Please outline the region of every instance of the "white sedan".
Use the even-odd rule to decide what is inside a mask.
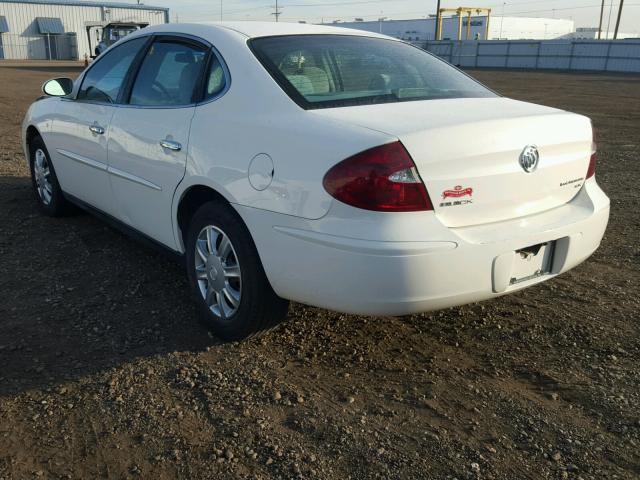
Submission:
[[[268,328],[286,315],[289,300],[350,313],[373,315],[405,315],[497,297],[549,279],[578,265],[598,248],[609,218],[609,200],[594,180],[596,149],[590,120],[582,115],[504,98],[434,56],[406,43],[376,34],[333,27],[250,22],[244,23],[166,25],[144,29],[115,44],[75,80],[54,78],[42,86],[46,96],[33,103],[24,120],[23,138],[38,203],[46,214],[58,217],[77,204],[184,257],[198,307],[217,335],[235,340]]]

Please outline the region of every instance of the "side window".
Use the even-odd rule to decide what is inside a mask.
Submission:
[[[100,57],[90,69],[85,76],[77,97],[78,100],[83,100],[94,101],[104,103],[115,103],[123,84],[128,71],[135,57],[146,42],[148,38],[144,37],[126,42]]]
[[[143,61],[133,87],[129,103],[133,105],[148,106],[174,106],[187,105],[193,103],[195,94],[204,70],[207,50],[203,47],[174,41],[160,40],[152,45]]]
[[[224,69],[217,56],[212,55],[211,63],[206,82],[206,99],[210,99],[220,94],[225,89],[227,80],[225,74]]]

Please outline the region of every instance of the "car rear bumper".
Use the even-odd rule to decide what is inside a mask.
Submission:
[[[605,231],[609,214],[609,201],[594,179],[590,179],[570,203],[546,212],[509,221],[454,229],[443,226],[432,212],[401,214],[367,212],[336,203],[324,218],[311,221],[235,205],[251,231],[268,277],[277,294],[291,300],[348,313],[375,315],[400,315],[434,310],[496,297],[547,280],[576,266],[590,256],[598,247]],[[512,259],[517,249],[555,240],[555,251],[549,273],[512,285],[508,282],[511,277]]]

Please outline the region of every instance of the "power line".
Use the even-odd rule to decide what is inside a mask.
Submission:
[[[331,3],[303,4],[287,4],[283,6],[279,5],[277,6],[281,13],[284,7],[289,8],[319,7],[330,6],[334,6],[355,5],[363,3],[384,3],[389,1],[387,0],[372,0],[374,1],[354,2]],[[275,9],[275,6],[264,5],[262,6],[250,7],[246,8],[231,10],[225,10],[225,14],[242,13],[252,11],[264,10],[271,9]],[[401,1],[411,1],[409,0],[398,0]]]
[[[610,26],[611,14],[612,10],[613,0],[610,0],[610,6],[609,11],[607,24],[607,28],[606,39],[608,39],[609,35]]]
[[[385,3],[389,3],[389,0],[355,0],[351,1],[337,2],[329,1],[331,2],[299,3],[293,3],[284,5],[285,7],[300,8],[307,8],[335,6],[347,6],[367,4]],[[551,2],[555,2],[558,0],[531,0],[533,1],[514,2],[506,4],[508,7],[512,6]],[[265,5],[232,10],[227,11],[226,13],[232,13],[266,9],[269,8],[274,8]],[[486,5],[486,7],[500,7],[504,4],[498,4]],[[394,0],[396,4],[403,1],[413,1],[411,0]],[[577,7],[563,8],[566,9],[581,8],[582,7]],[[554,10],[554,9],[549,9],[548,11]],[[556,9],[555,10],[562,10],[564,9]]]
[[[578,9],[591,8],[595,8],[595,7],[599,8],[601,7],[600,3],[595,5],[588,5],[572,7],[558,8],[550,9],[534,10],[515,12],[506,12],[514,15],[532,13],[536,13],[554,11],[562,11]],[[634,5],[640,5],[640,4],[631,4]]]
[[[505,15],[519,15],[524,14],[535,13],[550,12],[554,10],[557,11],[569,10],[589,8],[598,8],[602,5],[598,4],[596,5],[591,5],[572,7],[549,9],[544,9],[532,10],[513,12],[505,12]],[[421,12],[399,12],[395,13],[388,13],[385,15],[408,15],[420,13]],[[628,4],[625,6],[640,6],[640,2],[636,4]],[[375,15],[367,15],[364,17],[378,17]]]
[[[283,5],[288,8],[313,8],[335,6],[344,6],[370,4],[385,3],[389,3],[388,0],[352,0],[354,1],[334,2],[336,1],[308,3],[303,4],[299,3],[294,3]],[[506,11],[504,15],[518,15],[549,12],[556,11],[564,11],[580,9],[601,7],[601,3],[597,5],[586,5],[571,7],[527,10],[512,12]],[[273,9],[273,6],[265,5],[231,10],[225,10],[225,15],[231,15],[239,13]],[[302,15],[300,16],[294,16],[280,17],[283,15],[282,8],[278,2],[276,11],[271,13],[278,20],[285,18],[289,20],[300,19],[300,17],[308,19],[313,18],[321,18]],[[507,4],[507,8],[516,6],[550,2],[556,0],[533,0]],[[386,16],[417,15],[426,16],[427,12],[424,10],[421,11],[385,13]],[[360,15],[361,18],[367,18],[376,19],[380,16],[376,14],[370,15]],[[504,4],[495,4],[488,7],[502,7]],[[629,7],[638,6],[639,4],[628,4],[624,6]],[[400,2],[410,0],[396,0],[396,4]],[[336,16],[336,20],[345,16]]]
[[[388,3],[388,0],[357,0],[353,1],[348,1],[336,3],[335,2],[327,3],[322,2],[301,4],[287,4],[283,6],[285,7],[301,8],[316,7],[336,6],[355,5],[365,4],[384,3]],[[266,9],[274,7],[266,6],[257,6],[255,7],[251,7],[227,11],[226,13],[232,13],[249,11]],[[407,1],[412,1],[410,0],[396,0],[396,2]]]

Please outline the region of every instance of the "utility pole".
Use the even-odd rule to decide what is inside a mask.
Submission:
[[[223,19],[223,0],[220,0],[220,21],[224,20]]]
[[[279,8],[278,4],[278,0],[276,0],[275,3],[275,12],[274,12],[271,14],[275,16],[275,21],[277,22],[279,21],[279,17],[281,14],[282,13]]]
[[[605,2],[605,0],[602,0],[601,7],[599,23],[598,32],[598,40],[602,39],[601,38],[602,28],[603,17]]]
[[[618,14],[614,32],[614,36],[613,38],[614,40],[617,39],[617,38],[622,11],[623,5],[623,1],[625,0],[620,0],[620,2]]]
[[[441,33],[439,32],[440,28],[440,10],[441,0],[437,0],[436,24],[435,29],[435,40],[439,40]]]

